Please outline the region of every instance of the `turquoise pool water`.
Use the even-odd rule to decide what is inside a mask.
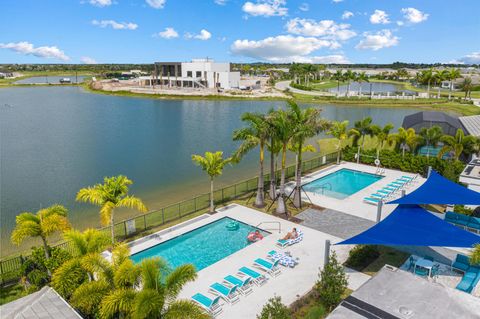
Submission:
[[[320,178],[303,186],[305,191],[311,192],[339,199],[343,199],[359,191],[383,178],[383,176],[367,173],[349,169],[341,169],[337,171]]]
[[[207,267],[224,258],[250,245],[246,238],[248,234],[257,228],[241,222],[237,222],[239,227],[235,230],[228,230],[227,225],[235,220],[225,217],[216,221],[181,235],[155,246],[132,255],[130,258],[136,263],[140,262],[142,259],[152,257],[162,257],[167,260],[172,267],[177,267],[183,264],[191,263],[196,267],[197,271]],[[268,232],[261,231],[264,237],[268,235]]]

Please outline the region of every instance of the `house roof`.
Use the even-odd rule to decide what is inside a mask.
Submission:
[[[478,137],[480,137],[480,115],[474,115],[472,116],[468,116],[460,117],[459,119],[462,124],[465,128],[467,132],[471,135]]]
[[[419,124],[425,123],[429,123],[433,125],[437,124],[444,123],[456,129],[464,129],[459,119],[442,112],[428,111],[419,112],[409,115],[405,116],[403,122],[402,126],[405,128],[409,128]]]
[[[48,318],[65,319],[74,319],[83,318],[52,288],[47,286],[36,292],[11,302],[4,305],[0,306],[0,317],[3,319],[44,319]]]

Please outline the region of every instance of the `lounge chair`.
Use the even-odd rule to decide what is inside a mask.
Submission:
[[[363,201],[369,204],[376,205],[378,205],[379,202],[383,200],[379,198],[366,197],[362,199],[364,200]]]
[[[276,245],[280,247],[280,248],[284,248],[291,245],[295,244],[303,240],[303,236],[304,236],[303,232],[300,230],[298,230],[297,233],[297,237],[292,239],[286,239],[288,240],[282,239],[277,240]]]
[[[270,275],[270,276],[275,277],[281,274],[281,270],[278,268],[279,260],[274,261],[273,263],[261,258],[257,258],[254,262],[254,266],[264,271]]]
[[[254,284],[255,284],[258,286],[260,286],[266,283],[268,279],[267,278],[266,276],[255,271],[247,267],[243,267],[239,269],[239,274],[245,276],[251,277]]]
[[[219,302],[221,297],[217,296],[213,299],[210,299],[210,298],[200,293],[198,293],[191,297],[192,300],[198,304],[203,308],[213,317],[214,317],[222,312],[222,309]]]
[[[455,261],[453,262],[451,266],[451,270],[456,270],[464,273],[467,271],[470,266],[470,262],[469,257],[465,256],[466,255],[457,254]]]
[[[292,268],[295,267],[298,263],[298,259],[294,259],[294,258],[284,253],[280,253],[274,250],[268,252],[267,257],[268,258],[275,262],[276,261],[278,260],[279,264],[283,266]]]
[[[469,293],[471,293],[480,279],[480,268],[474,267],[470,267],[466,272],[459,284],[456,287],[456,289]]]
[[[229,284],[235,286],[237,286],[237,289],[241,294],[246,295],[250,294],[253,291],[251,286],[252,280],[251,282],[252,277],[248,276],[245,277],[241,279],[232,275],[227,275],[229,276],[224,277],[224,281]]]
[[[430,272],[426,269],[420,266],[415,266],[414,271],[415,274],[422,277],[427,277],[429,273]]]
[[[210,291],[214,294],[219,296],[226,301],[231,304],[233,304],[239,301],[239,298],[237,290],[237,286],[228,287],[217,282],[213,283],[215,284],[210,285]]]

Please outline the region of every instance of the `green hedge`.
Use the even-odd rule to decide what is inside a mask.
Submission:
[[[314,90],[310,87],[305,85],[297,84],[292,81],[290,84],[291,87],[301,90],[307,91],[311,91]]]
[[[428,170],[428,166],[432,166],[432,168],[451,180],[457,182],[460,174],[466,165],[460,161],[446,160],[439,159],[436,157],[429,157],[411,154],[406,152],[403,158],[401,153],[393,150],[381,150],[379,157],[382,167],[400,170],[408,172],[421,174],[425,176]],[[376,150],[372,149],[373,150],[362,150],[360,159],[361,163],[373,165],[376,157]],[[357,148],[353,147],[347,147],[343,152],[343,160],[355,162],[355,155],[357,152]]]

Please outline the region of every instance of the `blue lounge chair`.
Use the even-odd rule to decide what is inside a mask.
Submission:
[[[470,266],[470,262],[469,257],[465,256],[466,255],[457,254],[455,261],[453,262],[451,266],[451,270],[457,270],[464,273],[467,271]]]
[[[282,239],[277,240],[276,245],[280,247],[280,248],[284,248],[291,245],[295,244],[303,240],[303,236],[304,236],[303,232],[301,230],[297,230],[297,237],[292,239],[286,239],[288,240]]]
[[[376,205],[378,205],[379,202],[383,200],[379,198],[366,197],[362,199],[364,200],[363,201],[369,204]]]
[[[226,301],[231,304],[233,304],[239,301],[239,298],[237,290],[237,286],[228,287],[217,282],[213,283],[215,284],[210,285],[210,291],[214,294],[219,296]]]
[[[467,225],[467,229],[474,231],[478,233],[480,233],[480,218],[478,217],[473,217],[471,216],[468,224]]]
[[[270,275],[270,276],[275,277],[281,274],[281,270],[278,266],[279,262],[279,260],[277,260],[272,263],[266,260],[261,258],[257,258],[254,262],[254,266],[264,271]]]
[[[191,297],[192,300],[198,304],[208,312],[213,317],[214,317],[222,312],[222,309],[219,302],[220,301],[220,297],[218,296],[213,299],[211,299],[208,297],[200,293],[198,293]]]
[[[410,256],[409,258],[409,262],[408,269],[406,270],[410,271],[414,268],[415,264],[415,260],[413,256]]]
[[[470,267],[462,278],[460,282],[456,287],[456,289],[469,293],[471,293],[476,285],[480,279],[480,269],[476,267]]]
[[[294,268],[298,263],[298,258],[294,258],[290,255],[280,252],[274,251],[276,250],[271,250],[271,251],[267,253],[267,258],[268,258],[274,262],[278,261],[279,264],[286,267]]]
[[[258,286],[260,286],[266,283],[268,279],[267,278],[267,277],[247,267],[243,267],[239,269],[239,274],[243,275],[244,276],[248,276],[252,278],[253,283],[257,285]]]
[[[237,286],[239,292],[244,295],[248,295],[249,294],[253,291],[251,287],[251,277],[247,276],[241,279],[232,275],[227,275],[229,276],[224,277],[225,282],[231,285],[236,286]]]
[[[414,273],[419,276],[423,277],[427,277],[429,273],[427,269],[424,268],[419,266],[415,266]]]

